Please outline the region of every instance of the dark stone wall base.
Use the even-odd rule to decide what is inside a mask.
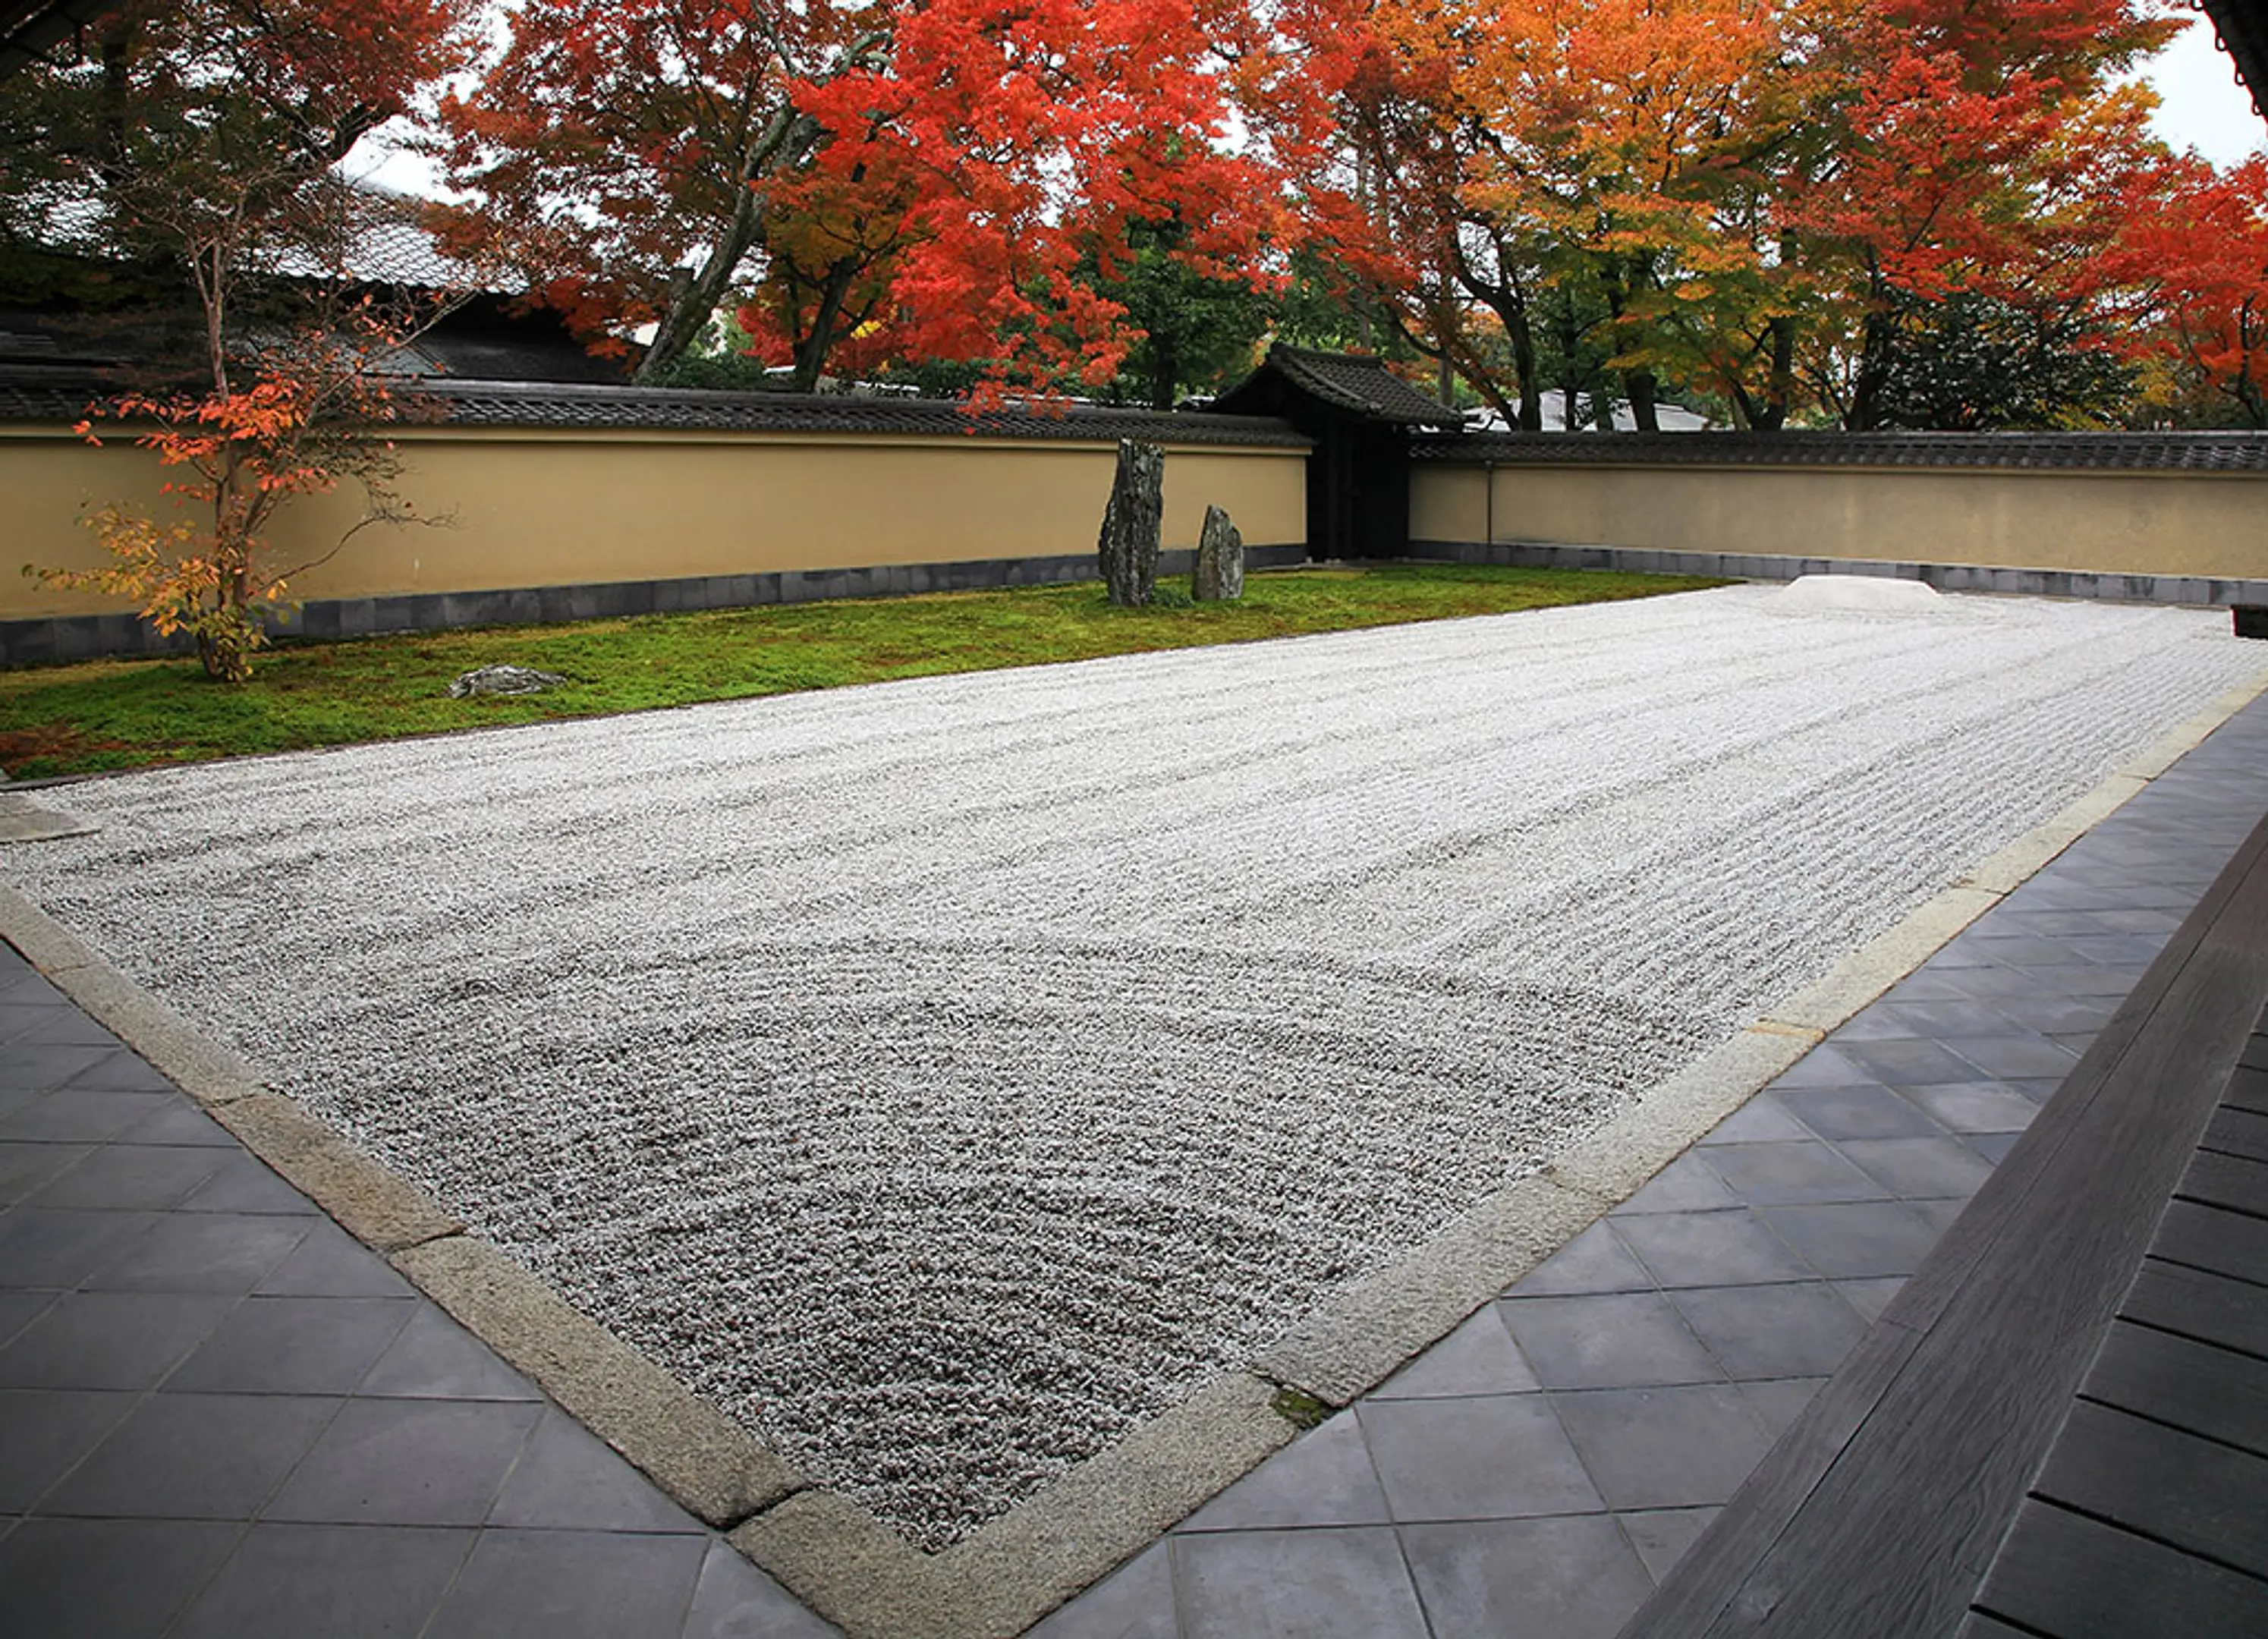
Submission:
[[[799,571],[309,601],[270,621],[276,638],[333,641],[394,633],[488,626],[541,624],[820,600],[1094,581],[1100,577],[1094,554]],[[159,639],[136,615],[104,614],[0,621],[0,667],[191,651],[195,645],[182,639]],[[1308,561],[1305,544],[1247,547],[1247,565],[1257,569],[1287,567]],[[1193,548],[1161,553],[1160,577],[1191,572]]]
[[[2220,606],[2268,602],[2268,580],[2001,568],[1908,561],[1845,560],[1531,543],[1492,543],[1428,540],[1411,543],[1411,557],[1466,563],[1595,570],[1787,581],[1807,574],[1842,573],[1918,578],[1943,592],[1993,593]]]

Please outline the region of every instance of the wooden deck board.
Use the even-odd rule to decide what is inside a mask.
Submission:
[[[2137,1635],[2182,1635],[2183,1639],[2236,1639],[2258,1633],[2264,1585],[2254,1578],[2139,1535],[2036,1501],[2026,1501],[1977,1602],[1982,1612],[2018,1625],[2024,1632],[2065,1639],[2137,1639]]]
[[[2268,1378],[2253,1357],[2140,1326],[2124,1319],[2116,1321],[2084,1385],[2082,1395],[2101,1404],[2122,1408],[2268,1458]]]
[[[2210,1561],[2194,1573],[2179,1548],[2027,1498],[2123,1302],[2143,1301],[2133,1319],[2219,1347],[2257,1353],[2268,1340],[2268,1288],[2154,1257],[2136,1280],[2178,1183],[2203,1211],[2249,1210],[2268,1164],[2196,1151],[2241,1055],[2258,1050],[2252,1031],[2268,996],[2268,820],[2262,821],[2047,1106],[1856,1351],[1624,1631],[1625,1639],[1944,1635],[1960,1629],[1988,1569],[2018,1602],[1989,1612],[2033,1633],[2268,1631],[2268,1584]],[[2102,1626],[2044,1562],[2101,1534],[2119,1540],[2111,1560],[2177,1582],[2166,1611],[2248,1612],[2249,1628]],[[2173,1443],[2208,1444],[2213,1435],[2150,1423]],[[1999,1572],[2003,1540],[2033,1558]],[[2131,1378],[2151,1363],[2139,1354],[2121,1357]],[[2249,1475],[2251,1452],[2219,1446]],[[2103,1407],[2089,1417],[2141,1421]],[[2084,1454],[2073,1452],[2072,1474],[2085,1478]]]
[[[2137,1415],[2080,1400],[2072,1411],[2030,1495],[2259,1577],[2268,1578],[2268,1459]]]

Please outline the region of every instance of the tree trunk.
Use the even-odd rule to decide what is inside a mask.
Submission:
[[[1658,381],[1652,371],[1640,369],[1624,371],[1625,389],[1632,408],[1635,430],[1645,433],[1660,432],[1657,402]]]
[[[768,203],[756,184],[774,172],[799,164],[817,144],[821,130],[810,117],[784,107],[750,148],[740,168],[740,187],[731,223],[696,269],[680,281],[632,379],[642,385],[659,381],[701,336],[751,249],[763,239]]]
[[[792,385],[794,393],[807,393],[816,391],[827,357],[837,338],[843,301],[858,269],[854,260],[840,259],[828,268],[808,330],[798,341],[793,353]]]

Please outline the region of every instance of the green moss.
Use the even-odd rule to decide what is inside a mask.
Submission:
[[[1279,1389],[1271,1402],[1271,1407],[1278,1415],[1303,1431],[1316,1428],[1331,1415],[1333,1410],[1326,1402],[1300,1390],[1286,1387]]]
[[[487,725],[593,716],[864,683],[1653,595],[1724,584],[1696,578],[1476,566],[1384,565],[1256,573],[1240,601],[1113,607],[1097,584],[842,601],[550,626],[486,628],[276,648],[256,659],[254,680],[240,687],[209,683],[190,661],[107,662],[0,673],[0,768],[22,779],[401,738]],[[570,685],[539,695],[450,700],[446,686],[465,670],[507,662],[565,675]]]

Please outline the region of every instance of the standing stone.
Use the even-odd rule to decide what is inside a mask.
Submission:
[[[1119,442],[1114,485],[1102,523],[1098,549],[1101,573],[1113,605],[1141,607],[1152,602],[1160,548],[1164,459],[1160,447],[1129,439]]]
[[[1208,505],[1193,568],[1191,588],[1194,600],[1234,600],[1241,596],[1244,580],[1244,551],[1241,533],[1235,528],[1227,511],[1218,505]]]

